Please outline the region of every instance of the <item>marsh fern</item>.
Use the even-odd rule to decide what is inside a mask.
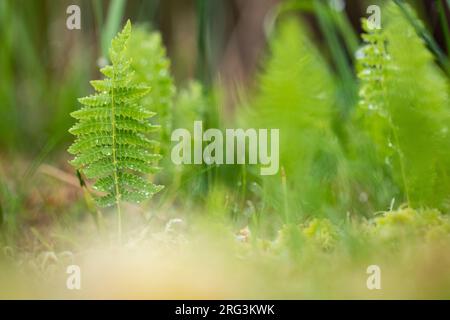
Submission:
[[[145,109],[157,112],[157,120],[162,126],[159,133],[161,144],[161,154],[166,155],[168,151],[167,149],[170,144],[170,140],[172,117],[172,102],[175,92],[175,87],[173,79],[170,73],[170,61],[166,55],[166,51],[160,33],[156,31],[150,32],[145,27],[141,27],[134,28],[129,40],[127,55],[131,60],[131,68],[133,71],[134,82],[144,84],[151,87],[151,93],[141,98],[140,103]]]
[[[155,185],[143,178],[157,170],[156,163],[161,156],[154,152],[157,142],[148,138],[148,134],[157,130],[160,126],[152,125],[148,119],[156,115],[139,104],[140,99],[149,93],[149,88],[133,82],[133,74],[130,68],[131,61],[126,56],[127,45],[131,32],[131,25],[129,20],[123,30],[114,38],[109,52],[111,64],[99,70],[106,76],[103,80],[90,81],[96,93],[78,100],[84,107],[70,115],[79,121],[69,132],[76,136],[76,140],[68,151],[76,156],[70,163],[88,178],[96,180],[92,187],[100,193],[96,197],[97,204],[104,207],[116,205],[120,213],[120,205],[122,201],[139,203],[161,190],[162,186]]]
[[[406,202],[413,207],[444,207],[447,201],[449,184],[449,144],[448,130],[450,115],[448,108],[448,85],[442,72],[435,64],[433,56],[427,49],[422,39],[418,36],[408,20],[404,17],[396,5],[390,4],[383,10],[386,14],[385,25],[381,31],[366,30],[364,37],[366,43],[360,64],[359,76],[361,81],[360,93],[362,112],[366,120],[367,127],[371,132],[380,158],[387,162],[403,192]],[[414,12],[408,7],[412,16],[416,17]]]
[[[293,191],[288,200],[292,209],[300,214],[307,214],[313,211],[323,215],[330,207],[347,202],[347,195],[344,195],[346,180],[341,166],[342,150],[338,142],[338,138],[332,128],[336,98],[336,89],[331,71],[312,41],[304,24],[292,18],[280,21],[270,42],[270,55],[265,61],[263,70],[259,77],[258,93],[251,103],[253,108],[248,117],[248,125],[265,128],[279,128],[281,133],[280,138],[280,163],[285,169],[288,185]],[[279,208],[276,209],[282,211],[283,196],[280,192],[281,188],[275,183],[265,184],[273,189],[267,191],[267,197],[271,197]]]

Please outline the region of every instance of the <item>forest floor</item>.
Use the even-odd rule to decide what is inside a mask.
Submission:
[[[380,214],[372,220],[351,219],[340,225],[333,225],[328,220],[314,219],[307,223],[284,225],[273,238],[254,233],[251,226],[240,229],[223,219],[210,217],[206,212],[184,212],[179,208],[145,208],[128,206],[124,209],[128,228],[119,246],[116,231],[116,218],[114,210],[104,212],[101,227],[97,227],[82,200],[82,193],[71,175],[49,166],[40,165],[35,171],[30,184],[11,179],[2,181],[3,195],[9,190],[10,199],[2,202],[4,211],[15,207],[19,213],[20,225],[14,236],[3,238],[0,256],[0,298],[46,298],[227,299],[254,298],[297,299],[325,298],[338,299],[402,299],[433,298],[444,299],[450,297],[450,224],[448,218],[435,210],[418,211],[405,207]],[[79,267],[80,289],[70,287],[71,269],[74,265]],[[11,178],[14,172],[2,166],[2,176]],[[373,265],[378,271],[374,279]],[[379,281],[379,290],[373,287]],[[22,165],[16,161],[15,167]]]

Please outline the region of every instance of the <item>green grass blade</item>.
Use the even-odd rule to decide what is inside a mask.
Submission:
[[[119,30],[124,13],[126,1],[124,0],[112,0],[109,8],[107,17],[104,28],[102,30],[101,40],[102,52],[103,56],[106,57],[108,56],[108,51],[109,45],[111,41],[115,35]]]

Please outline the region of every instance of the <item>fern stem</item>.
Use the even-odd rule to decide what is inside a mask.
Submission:
[[[117,168],[116,147],[116,134],[115,111],[115,101],[114,97],[115,75],[116,71],[113,70],[112,84],[111,91],[111,112],[112,134],[112,146],[113,170],[115,190],[115,198],[117,210],[118,218],[118,238],[119,246],[122,242],[122,218],[120,206],[120,194],[118,180]]]

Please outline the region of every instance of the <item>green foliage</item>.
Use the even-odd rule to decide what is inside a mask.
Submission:
[[[353,252],[354,256],[360,255],[364,256],[364,251],[382,247],[388,250],[395,249],[405,245],[410,245],[424,243],[444,243],[450,239],[450,220],[448,216],[435,209],[426,209],[416,210],[409,208],[400,208],[394,211],[387,211],[370,220],[362,220],[358,219],[340,226],[326,218],[314,218],[305,225],[289,224],[283,225],[274,241],[267,244],[267,248],[278,253],[286,252],[293,256],[303,255],[304,257],[310,254],[316,255],[317,247],[326,252]],[[356,247],[358,252],[351,251]]]
[[[348,149],[347,160],[353,182],[353,192],[365,201],[354,202],[352,209],[359,213],[370,213],[381,209],[386,210],[392,200],[400,198],[397,184],[392,177],[392,168],[387,160],[393,156],[393,150],[389,145],[390,125],[388,116],[383,106],[385,102],[384,92],[385,65],[388,58],[386,51],[384,37],[379,29],[368,31],[367,19],[363,19],[362,24],[363,29],[366,33],[362,34],[364,44],[356,53],[356,72],[360,81],[359,88],[359,99],[353,115],[352,122],[348,124],[347,131],[348,140],[346,144]]]
[[[120,201],[141,202],[161,190],[162,186],[155,185],[147,181],[143,176],[153,172],[157,169],[154,163],[161,157],[153,151],[157,143],[147,137],[148,133],[154,132],[160,126],[153,125],[147,120],[156,114],[139,104],[140,99],[149,92],[149,88],[135,83],[130,66],[130,61],[125,54],[131,31],[131,25],[129,20],[123,30],[112,41],[112,45],[109,52],[112,64],[100,69],[107,78],[90,82],[96,90],[96,94],[78,99],[85,107],[71,114],[79,122],[69,130],[78,138],[68,150],[77,156],[70,163],[88,178],[97,180],[93,187],[103,194],[95,199],[100,206],[110,206],[115,204],[119,207]]]
[[[168,187],[153,210],[142,210],[128,238],[133,249],[132,266],[143,266],[151,283],[180,282],[184,289],[202,290],[208,296],[211,279],[235,279],[225,293],[252,295],[273,291],[277,298],[323,296],[342,298],[342,287],[348,285],[345,295],[361,297],[362,288],[365,268],[375,262],[389,280],[399,278],[398,287],[417,295],[449,296],[450,276],[449,170],[450,166],[448,80],[438,66],[448,71],[445,60],[412,10],[399,0],[384,9],[381,30],[369,30],[364,20],[363,46],[357,54],[355,74],[349,54],[358,46],[343,11],[335,10],[324,1],[289,1],[274,9],[274,19],[266,24],[270,51],[255,84],[256,94],[247,100],[252,109],[242,120],[242,108],[228,109],[230,98],[222,100],[214,76],[214,64],[224,57],[223,66],[238,67],[247,77],[253,53],[235,59],[233,40],[223,56],[221,37],[209,38],[210,31],[229,32],[210,18],[214,8],[205,0],[199,1],[198,74],[203,82],[192,81],[176,93],[168,59],[159,33],[140,27],[132,31],[129,23],[113,41],[110,51],[111,64],[100,71],[107,77],[91,82],[96,94],[79,99],[83,107],[71,114],[78,122],[69,130],[76,138],[70,149],[79,180],[66,173],[63,165],[46,157],[66,133],[75,96],[80,96],[93,64],[92,35],[53,27],[50,19],[40,20],[48,8],[22,1],[0,0],[0,68],[3,77],[0,87],[0,147],[32,142],[36,149],[49,139],[37,158],[6,157],[0,148],[0,266],[7,257],[12,266],[45,272],[67,265],[61,256],[101,250],[101,259],[86,257],[85,262],[98,268],[98,263],[111,264],[100,235],[91,244],[92,229],[85,222],[86,208],[91,213],[105,238],[109,238],[108,230],[101,228],[101,214],[96,205],[117,206],[120,236],[122,201],[141,202],[163,188],[149,181],[162,154],[162,171],[155,180]],[[280,129],[280,173],[275,176],[260,176],[256,165],[174,165],[170,160],[170,132],[175,128],[191,129],[195,120],[203,121],[203,129],[247,127]],[[105,26],[101,21],[105,1],[93,1],[98,21],[94,26],[86,19],[82,28],[98,32],[104,54],[125,13],[144,12],[148,21],[148,5],[112,0]],[[174,50],[193,47],[194,39],[185,35],[190,20],[167,33]],[[306,27],[287,12],[305,7],[315,22],[321,44],[313,43]],[[191,59],[176,61],[177,70],[194,70]],[[179,266],[165,280],[158,271],[170,265]],[[78,183],[82,186],[85,204],[73,192]],[[186,281],[186,271],[207,276]],[[411,281],[406,288],[399,276],[407,273]],[[244,35],[239,30],[235,39],[239,48]],[[205,254],[214,264],[204,269]],[[362,289],[369,299],[379,293]],[[133,275],[124,264],[119,271]],[[445,21],[445,7],[440,5],[441,17]],[[241,87],[226,94],[242,94]],[[10,274],[0,271],[0,276],[8,280]],[[359,77],[359,102],[355,97]],[[182,248],[183,257],[172,253]],[[249,278],[242,288],[240,279]],[[128,250],[118,250],[126,258]]]
[[[221,128],[220,124],[217,118],[216,109],[217,101],[212,91],[206,92],[201,83],[192,79],[183,87],[178,91],[175,100],[175,104],[173,122],[173,128],[185,128],[192,132],[194,121],[203,121],[203,130],[210,128]],[[185,165],[173,167],[173,178],[175,191],[182,194],[190,197],[193,202],[207,198],[208,194],[213,188],[212,183],[213,175],[216,171],[216,167],[205,165],[185,164]],[[194,138],[192,134],[191,146],[194,142]]]
[[[187,84],[186,88],[184,88],[178,92],[176,99],[176,108],[175,112],[176,116],[173,121],[174,121],[174,128],[190,128],[196,120],[202,120],[206,111],[207,107],[207,102],[205,98],[202,85],[196,81],[192,81]]]
[[[8,180],[3,171],[2,164],[0,161],[0,233],[2,236],[7,234],[12,233],[17,229],[18,223],[18,216],[16,212],[21,209],[22,200],[21,197],[23,196],[20,189],[14,190],[7,184]]]
[[[130,37],[126,54],[131,60],[131,68],[134,72],[133,81],[138,84],[144,84],[152,89],[151,94],[143,96],[140,101],[141,105],[148,110],[152,110],[157,113],[156,120],[163,127],[160,131],[160,139],[163,145],[161,151],[163,155],[167,154],[170,143],[170,136],[172,129],[172,102],[175,92],[175,88],[172,77],[170,73],[170,62],[166,55],[166,52],[159,32],[149,32],[143,27],[136,27]]]
[[[359,117],[367,128],[369,133],[374,140],[379,152],[386,153],[391,150],[386,142],[386,138],[389,134],[390,130],[389,117],[384,107],[385,100],[384,83],[386,76],[386,67],[388,56],[385,46],[385,38],[380,29],[369,30],[368,21],[363,18],[362,25],[363,29],[366,33],[361,35],[365,44],[357,53],[358,60],[357,67],[357,76],[361,80],[359,94],[360,98],[357,112]]]
[[[320,248],[320,250],[329,251],[334,249],[338,244],[341,237],[339,228],[328,219],[326,218],[314,218],[305,225],[289,224],[283,225],[271,246],[276,252],[282,252],[287,249],[293,256],[297,255],[303,251],[308,247],[314,249]]]
[[[18,125],[19,113],[16,104],[15,97],[12,93],[14,92],[13,85],[14,87],[15,73],[17,76],[17,69],[15,72],[12,60],[14,47],[13,46],[13,33],[7,32],[9,24],[13,28],[12,24],[17,13],[13,14],[12,4],[8,1],[3,1],[0,5],[0,38],[2,42],[2,50],[0,50],[0,68],[2,71],[2,84],[0,87],[0,100],[2,101],[0,109],[0,146],[10,146],[17,142],[17,137],[19,129]]]
[[[448,130],[450,115],[448,107],[448,84],[442,73],[435,65],[432,56],[414,30],[395,5],[386,6],[385,28],[381,31],[370,31],[366,29],[367,34],[363,36],[366,44],[363,50],[358,74],[361,80],[360,97],[361,95],[360,112],[365,119],[366,127],[370,133],[381,161],[386,161],[391,168],[391,172],[402,189],[408,204],[412,206],[431,206],[444,207],[450,186],[448,178],[449,142]]]
[[[265,177],[266,199],[280,211],[284,210],[283,199],[287,198],[292,217],[312,214],[316,215],[327,214],[334,208],[347,201],[345,170],[342,165],[342,151],[337,137],[333,131],[332,124],[335,114],[335,89],[333,76],[317,50],[309,40],[304,28],[295,19],[281,21],[278,30],[270,43],[271,55],[265,64],[263,73],[260,75],[257,96],[251,104],[253,108],[248,118],[248,124],[256,127],[280,129],[280,166],[285,169],[288,194],[283,196],[280,176]]]
[[[65,28],[61,28],[56,32],[49,32],[51,19],[42,19],[46,14],[46,8],[40,3],[30,3],[25,5],[19,1],[4,0],[0,5],[0,41],[2,45],[0,52],[0,67],[2,78],[0,89],[0,149],[12,151],[21,151],[31,155],[40,149],[49,139],[58,143],[70,136],[67,132],[67,128],[70,124],[69,112],[73,110],[73,100],[82,90],[83,80],[87,79],[89,65],[85,62],[92,57],[89,48],[84,48],[84,38],[76,36],[72,38],[67,36],[70,31]],[[60,46],[54,46],[57,38]],[[60,10],[59,5],[55,5],[56,10]],[[62,145],[56,143],[54,147]],[[70,50],[66,48],[69,44]]]
[[[319,219],[315,218],[309,222],[307,226],[303,229],[303,233],[306,238],[310,241],[316,244],[322,248],[326,250],[332,249],[335,245],[338,238],[338,231],[336,226],[328,219]]]
[[[419,240],[432,241],[441,240],[449,237],[450,233],[450,221],[447,216],[442,215],[438,210],[434,209],[415,210],[410,208],[404,208],[396,211],[390,211],[385,213],[381,216],[374,219],[373,225],[370,229],[371,236],[380,241],[397,242],[400,240]]]
[[[119,31],[120,26],[123,16],[125,10],[126,0],[111,0],[109,3],[108,11],[106,19],[105,24],[101,29],[101,48],[104,56],[106,56],[108,52],[108,47],[115,34]],[[101,6],[94,0],[94,10],[101,11]],[[96,12],[97,23],[101,24],[101,12]]]

